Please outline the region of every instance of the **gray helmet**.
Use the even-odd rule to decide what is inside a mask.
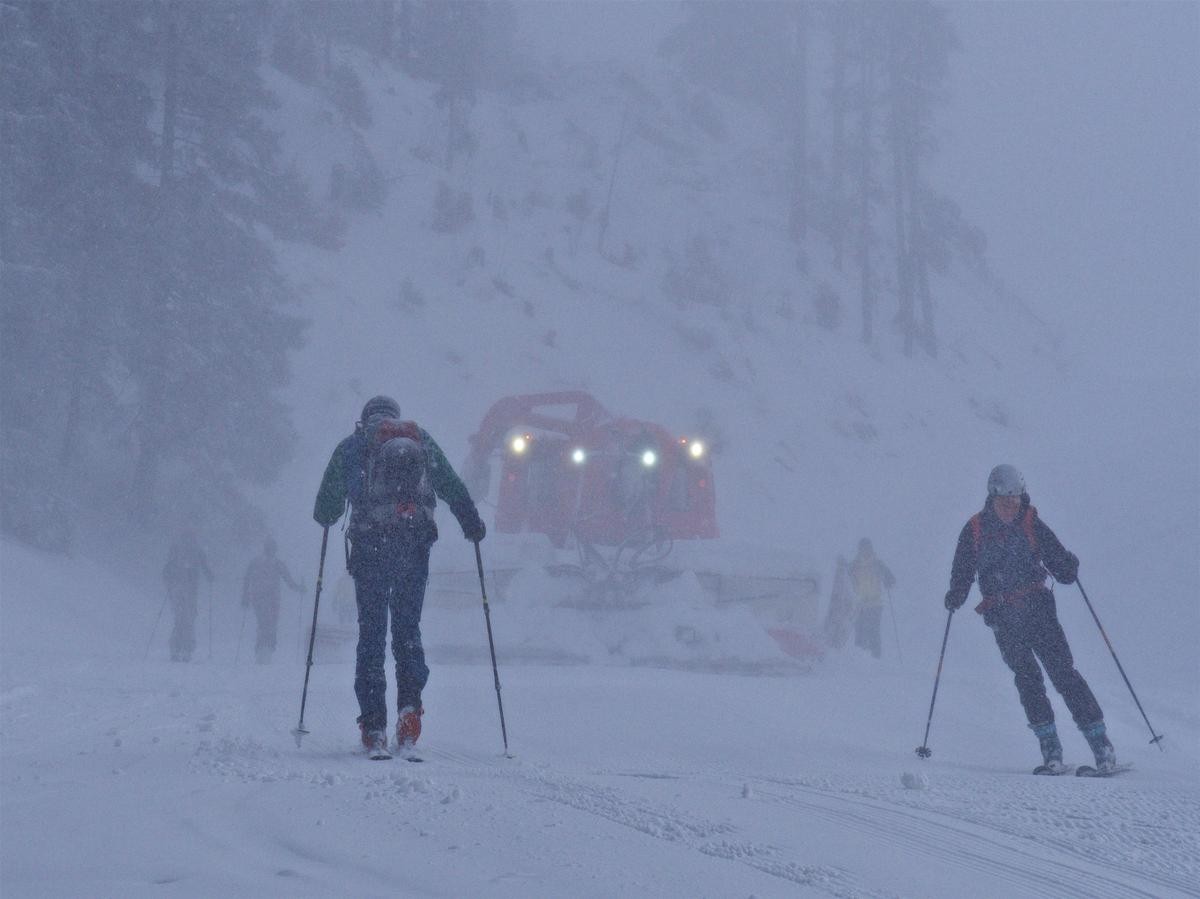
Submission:
[[[1026,492],[1025,482],[1020,472],[1013,466],[1005,464],[994,467],[989,476],[987,485],[989,496],[1020,496]]]
[[[383,415],[396,418],[400,418],[400,407],[394,399],[384,395],[378,395],[368,400],[362,410],[360,421],[365,424],[372,416]]]

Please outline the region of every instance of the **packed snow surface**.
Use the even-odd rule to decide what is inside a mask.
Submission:
[[[0,699],[3,756],[0,882],[5,896],[615,896],[922,896],[1164,897],[1200,895],[1200,720],[1185,699],[1191,688],[1150,690],[1143,698],[1154,725],[1168,734],[1165,753],[1147,745],[1144,724],[1127,695],[1104,695],[1112,737],[1133,772],[1108,780],[1033,777],[1037,745],[1023,728],[1012,686],[989,665],[967,665],[951,640],[929,741],[934,756],[923,762],[912,754],[922,735],[940,632],[908,648],[909,665],[842,652],[806,673],[759,677],[610,665],[500,664],[511,759],[504,756],[490,666],[433,660],[420,762],[371,762],[358,752],[351,664],[318,662],[312,670],[303,743],[294,739],[304,668],[289,631],[271,665],[234,664],[238,619],[220,595],[211,661],[203,615],[198,661],[174,665],[165,659],[165,618],[145,659],[156,600],[146,587],[93,564],[52,557],[4,543]],[[93,601],[81,618],[68,614],[63,598],[84,583]],[[1089,761],[1083,739],[1068,724],[1062,728],[1068,761]],[[499,605],[492,615],[501,648],[507,622]],[[426,620],[436,630],[440,610],[431,607]],[[480,609],[476,637],[486,642]]]

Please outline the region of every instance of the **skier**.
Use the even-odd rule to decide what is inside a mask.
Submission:
[[[1108,738],[1101,708],[1086,681],[1075,668],[1071,651],[1057,616],[1054,595],[1046,585],[1047,572],[1063,585],[1076,582],[1079,560],[1065,549],[1031,504],[1022,475],[1012,465],[998,465],[990,473],[987,485],[988,495],[982,511],[971,518],[960,532],[944,607],[953,612],[962,606],[977,575],[983,600],[975,608],[993,632],[1003,660],[1014,673],[1015,683],[1031,729],[1037,737],[1044,762],[1037,773],[1063,773],[1062,749],[1039,661],[1093,750],[1097,770],[1104,773],[1116,768],[1115,750]]]
[[[189,528],[183,530],[172,544],[162,572],[171,606],[174,621],[169,643],[171,660],[177,662],[189,662],[195,649],[195,622],[198,611],[198,595],[199,579],[202,573],[209,583],[213,583],[214,577],[194,531]]]
[[[870,650],[874,658],[879,659],[882,653],[881,635],[881,624],[883,608],[883,591],[892,587],[896,580],[888,568],[875,554],[870,539],[861,538],[856,556],[849,564],[849,577],[859,602],[855,633],[855,642],[858,647]]]
[[[419,629],[427,580],[430,549],[438,534],[432,515],[438,496],[448,503],[467,540],[477,543],[484,539],[485,527],[467,490],[432,437],[413,422],[401,421],[398,403],[387,396],[375,396],[364,405],[354,432],[339,443],[327,465],[314,507],[314,520],[328,528],[342,516],[347,499],[351,505],[347,567],[355,583],[359,629],[354,686],[360,709],[358,720],[363,745],[374,755],[387,757],[387,717],[384,654],[389,611],[396,672],[397,708],[396,739],[402,749],[413,746],[421,733],[422,693],[429,675]]]
[[[838,555],[836,563],[836,567],[831,590],[829,605],[823,627],[828,643],[838,649],[845,645],[848,635],[849,621],[853,614],[853,599],[848,586],[848,564],[844,556]]]
[[[256,619],[256,636],[255,653],[257,664],[268,663],[276,647],[277,629],[281,597],[279,584],[281,579],[295,592],[303,593],[303,586],[294,580],[281,560],[277,558],[277,544],[270,536],[264,542],[262,554],[251,560],[247,567],[244,577],[241,604],[243,609],[253,608]]]

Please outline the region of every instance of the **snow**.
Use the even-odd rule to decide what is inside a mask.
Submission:
[[[925,762],[912,755],[925,723],[938,632],[907,648],[915,665],[843,654],[805,674],[757,677],[613,665],[501,664],[502,695],[513,759],[504,759],[490,667],[432,659],[420,763],[369,761],[356,751],[351,663],[323,663],[312,669],[303,743],[294,740],[304,668],[286,628],[274,665],[233,664],[234,606],[218,598],[213,661],[208,661],[204,617],[197,663],[166,662],[163,629],[143,662],[156,593],[94,563],[66,561],[5,541],[0,616],[3,817],[0,821],[5,895],[580,896],[647,895],[696,896],[1183,896],[1200,894],[1200,724],[1194,709],[1153,688],[1142,697],[1153,722],[1168,735],[1164,753],[1148,747],[1142,722],[1127,695],[1104,696],[1114,742],[1135,770],[1116,779],[1035,778],[1036,742],[1019,726],[1011,685],[992,666],[968,664],[952,636]],[[1063,727],[1068,761],[1088,761],[1083,737]],[[83,582],[90,588],[82,616],[62,601]],[[492,609],[497,641],[503,647],[511,625],[500,606]],[[442,610],[432,607],[426,617],[433,629]],[[475,634],[485,644],[481,607]]]
[[[681,112],[689,92],[661,86],[660,127],[704,160],[683,161],[639,138],[623,154],[607,246],[636,245],[641,262],[630,269],[598,258],[594,219],[573,247],[560,201],[585,185],[602,198],[625,102],[608,70],[572,70],[550,100],[510,104],[483,93],[471,114],[481,142],[475,160],[452,176],[416,150],[442,126],[431,88],[346,55],[364,77],[376,120],[364,137],[393,186],[382,212],[352,217],[342,251],[280,246],[281,266],[307,292],[303,314],[314,321],[285,400],[297,413],[296,459],[260,497],[290,571],[312,584],[320,538],[310,510],[323,465],[368,395],[391,391],[458,464],[485,409],[504,394],[584,386],[609,408],[692,433],[708,416],[721,540],[676,550],[690,573],[708,564],[731,573],[818,576],[821,616],[836,558],[867,534],[898,578],[880,662],[849,647],[814,664],[792,664],[765,635],[761,616],[698,603],[692,573],[662,587],[647,607],[610,614],[563,606],[539,565],[560,559],[545,546],[492,534],[482,545],[488,570],[519,566],[517,578],[490,597],[512,759],[504,757],[472,553],[444,512],[423,628],[431,664],[420,763],[367,761],[358,752],[350,645],[321,643],[311,679],[302,745],[295,744],[311,597],[285,596],[275,663],[252,666],[237,599],[245,553],[223,549],[213,593],[202,593],[197,662],[168,663],[158,546],[82,531],[74,559],[0,541],[0,882],[4,896],[946,896],[1200,896],[1200,608],[1194,599],[1200,549],[1195,360],[1155,356],[1155,378],[1136,376],[1149,350],[1130,335],[1129,353],[1089,367],[1063,365],[1054,330],[1002,289],[957,270],[938,283],[940,358],[903,360],[888,329],[871,348],[857,341],[852,282],[815,257],[799,279],[756,122],[748,111],[720,103],[730,138],[708,144]],[[1164,744],[1159,753],[1076,589],[1058,587],[1058,608],[1078,665],[1100,698],[1119,757],[1135,769],[1111,780],[1031,777],[1038,753],[991,635],[968,608],[954,618],[929,739],[931,759],[917,759],[946,617],[941,604],[957,530],[978,507],[988,469],[1003,460],[1021,467],[1044,519],[1082,560],[1081,577]],[[354,145],[313,92],[271,73],[289,154],[317,185]],[[715,255],[739,290],[723,309],[663,299],[665,272],[710,221]],[[474,195],[476,222],[462,234],[433,234],[428,221],[439,180]],[[834,334],[812,322],[808,294],[825,280],[841,291],[849,320]],[[335,537],[327,564],[322,621],[332,629],[347,586]],[[594,171],[577,165],[568,123],[582,106],[601,161]],[[1053,691],[1068,763],[1092,760]],[[399,298],[406,282],[426,298],[413,308]],[[486,197],[508,202],[509,219],[495,219]]]

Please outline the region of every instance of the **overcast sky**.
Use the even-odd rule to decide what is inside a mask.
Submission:
[[[1196,382],[1200,350],[1200,5],[1193,3],[1001,2],[952,5],[963,48],[956,58],[940,170],[970,218],[985,227],[994,268],[1049,320],[1066,327],[1067,350],[1081,369],[1102,370],[1105,359],[1126,373],[1141,365],[1152,375],[1186,375]]]

